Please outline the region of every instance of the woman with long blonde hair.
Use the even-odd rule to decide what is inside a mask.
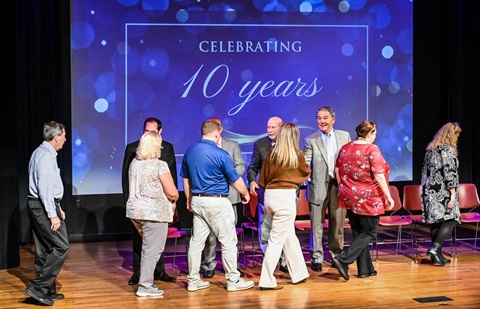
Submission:
[[[457,146],[459,135],[462,130],[457,122],[448,122],[440,128],[432,140],[427,147],[422,169],[422,211],[423,221],[430,224],[430,233],[432,244],[428,250],[427,255],[432,261],[434,265],[444,266],[444,265],[451,262],[443,256],[441,249],[444,241],[451,234],[456,223],[460,223],[460,211],[458,201],[458,186],[459,182],[458,167],[459,163],[457,157],[458,153]]]
[[[287,267],[293,283],[298,283],[307,279],[309,275],[298,238],[295,233],[294,222],[296,215],[297,196],[296,192],[300,184],[307,180],[311,172],[303,153],[299,148],[299,141],[300,133],[298,127],[291,123],[287,123],[281,129],[276,139],[276,145],[268,151],[261,170],[258,184],[265,189],[264,204],[265,210],[272,219],[272,225],[263,262],[259,284],[261,290],[271,290],[282,289],[277,284],[274,273],[283,249],[287,263]]]

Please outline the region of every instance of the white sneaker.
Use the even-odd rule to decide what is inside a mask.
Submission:
[[[252,281],[245,281],[245,280],[241,278],[235,283],[227,283],[227,291],[235,291],[246,290],[251,288],[254,286],[254,282]]]
[[[196,291],[201,289],[205,289],[209,287],[210,285],[211,284],[207,281],[199,280],[197,283],[193,284],[194,283],[189,283],[187,289],[189,291]]]
[[[136,295],[140,297],[151,296],[156,297],[160,296],[164,294],[164,291],[162,290],[158,290],[158,288],[153,286],[149,288],[148,289],[142,286],[139,286],[137,290]]]

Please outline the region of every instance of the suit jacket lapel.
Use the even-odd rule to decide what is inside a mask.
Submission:
[[[343,134],[339,134],[336,130],[334,130],[337,144],[337,153],[343,145],[347,143],[347,140],[344,138],[347,137]]]
[[[327,162],[328,158],[327,157],[327,153],[325,145],[322,137],[322,133],[320,131],[319,134],[316,138],[315,141],[326,162]]]

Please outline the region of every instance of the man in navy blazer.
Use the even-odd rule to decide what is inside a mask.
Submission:
[[[258,221],[258,232],[260,245],[263,253],[265,254],[265,252],[271,228],[272,218],[266,214],[263,203],[264,197],[264,189],[259,187],[257,183],[257,177],[260,173],[262,166],[268,150],[271,147],[275,144],[276,138],[283,124],[283,120],[275,115],[269,119],[267,123],[267,136],[258,140],[254,143],[252,156],[251,157],[251,161],[247,173],[250,194],[256,196],[258,191],[258,205],[257,209]],[[282,251],[279,269],[284,272],[288,272],[285,258]]]
[[[130,164],[135,156],[139,141],[139,140],[131,143],[126,146],[122,169],[122,185],[124,201],[127,202],[129,195],[129,185],[128,172]],[[130,285],[136,284],[139,282],[142,242],[142,238],[135,228],[133,228],[132,239],[133,263],[133,273],[128,283]],[[162,140],[162,144],[161,155],[159,159],[167,163],[176,187],[178,187],[176,163],[173,145],[165,140]],[[167,282],[175,282],[176,279],[168,275],[165,271],[165,266],[163,260],[163,252],[154,270],[154,280],[159,280]],[[162,129],[162,124],[160,120],[154,117],[149,117],[144,122],[143,132],[151,131],[161,135]]]

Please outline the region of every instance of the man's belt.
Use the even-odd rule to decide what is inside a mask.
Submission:
[[[28,199],[34,201],[42,201],[40,200],[42,199],[38,198],[32,196],[28,196]],[[60,203],[61,202],[61,198],[54,198],[54,202],[56,203]]]
[[[228,195],[218,195],[218,194],[216,195],[212,194],[196,193],[197,194],[193,194],[193,196],[204,197],[210,197],[223,198],[227,198]]]

